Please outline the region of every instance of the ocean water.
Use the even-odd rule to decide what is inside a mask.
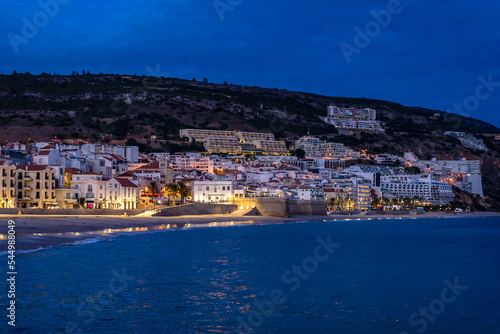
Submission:
[[[3,312],[0,329],[14,333],[339,333],[500,333],[500,218],[455,219],[438,219],[343,221],[220,227],[190,228],[113,235],[76,245],[62,246],[17,255],[16,310],[16,327],[7,326],[6,309],[8,284],[2,279],[0,294]],[[7,258],[4,254],[0,259],[1,278],[7,276]]]

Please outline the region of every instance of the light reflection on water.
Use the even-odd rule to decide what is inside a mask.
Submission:
[[[176,230],[191,228],[222,227],[248,225],[254,224],[253,221],[236,222],[233,221],[229,222],[215,222],[200,224],[165,224],[146,227],[133,227],[117,229],[105,229],[96,231],[74,232],[40,233],[34,233],[30,234],[24,233],[20,233],[16,234],[16,250],[40,250],[44,248],[56,245],[67,245],[96,242],[103,240],[107,237],[120,235],[129,233],[152,232],[171,229]],[[8,245],[7,234],[0,234],[0,255],[6,254]]]
[[[22,278],[18,283],[19,313],[17,332],[31,333],[62,333],[69,322],[76,322],[83,333],[234,333],[238,324],[238,316],[246,319],[259,307],[255,305],[269,300],[271,291],[281,288],[287,301],[282,305],[275,307],[271,316],[265,319],[254,333],[398,333],[403,330],[413,334],[419,328],[410,326],[408,319],[411,314],[440,296],[444,280],[459,276],[460,282],[470,287],[433,322],[428,325],[427,333],[499,332],[497,307],[500,296],[498,257],[500,253],[500,225],[498,220],[422,220],[416,221],[405,220],[294,224],[223,228],[205,228],[168,225],[146,230],[124,229],[99,231],[94,237],[105,237],[105,241],[73,247],[54,247],[43,251],[18,256],[18,268]],[[342,246],[294,291],[282,279],[283,273],[312,254],[317,244],[316,238],[329,236]],[[85,301],[100,303],[100,291],[108,289],[113,270],[121,271],[123,267],[132,278],[122,293],[112,296],[107,304],[95,312],[95,318],[88,322],[89,317],[78,313],[77,308]],[[5,292],[5,282],[0,282],[0,290]],[[4,304],[5,295],[0,294],[0,303]],[[6,269],[0,265],[0,275]],[[221,226],[231,224],[215,222]]]

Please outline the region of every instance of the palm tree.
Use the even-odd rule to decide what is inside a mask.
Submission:
[[[335,200],[337,200],[333,197],[327,200],[327,207],[331,209],[333,209],[333,208],[335,204]]]
[[[347,208],[349,211],[351,208],[351,206],[355,204],[355,202],[351,196],[349,195],[347,195],[344,199],[343,204],[344,202],[344,204]]]
[[[177,183],[178,193],[180,195],[181,199],[181,204],[185,204],[184,203],[185,198],[191,195],[191,188],[186,185],[183,181],[181,181]]]
[[[154,198],[156,193],[158,189],[158,186],[156,182],[154,181],[153,181],[148,184],[148,187],[151,193],[150,194],[151,199],[152,197],[153,205],[153,210],[155,210],[155,202]]]
[[[383,210],[385,211],[387,207],[390,203],[390,199],[386,197],[384,197],[382,198]]]
[[[175,206],[175,202],[177,197],[179,193],[179,185],[176,183],[169,183],[165,189],[165,191],[166,195],[170,198],[173,198],[173,206]]]

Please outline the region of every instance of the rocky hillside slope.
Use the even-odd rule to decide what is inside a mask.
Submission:
[[[202,82],[191,80],[120,75],[92,74],[66,76],[42,74],[38,76],[27,74],[0,75],[0,140],[38,141],[42,140],[71,138],[95,141],[137,140],[145,149],[171,150],[196,149],[200,146],[184,144],[178,136],[178,130],[185,127],[272,132],[279,138],[291,143],[297,138],[308,133],[317,135],[326,140],[342,142],[351,147],[374,153],[400,153],[411,150],[421,158],[456,159],[463,157],[470,159],[481,159],[487,206],[500,206],[500,161],[499,142],[494,140],[491,134],[500,133],[500,129],[490,124],[474,119],[429,109],[410,107],[382,100],[322,96],[313,94],[274,89]],[[332,103],[343,106],[372,107],[378,111],[377,118],[382,121],[386,130],[386,134],[361,133],[339,134],[335,127],[323,123],[318,116],[326,116],[326,107]],[[487,153],[463,147],[458,140],[443,134],[448,130],[472,133],[477,137],[484,139],[489,149]]]

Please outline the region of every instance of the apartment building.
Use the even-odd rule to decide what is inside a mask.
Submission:
[[[294,149],[300,149],[304,150],[307,156],[317,156],[328,157],[332,159],[339,160],[343,160],[351,158],[356,159],[360,157],[360,153],[353,150],[347,147],[341,143],[336,143],[323,141],[316,137],[312,136],[303,136],[296,141]]]
[[[481,174],[480,169],[481,167],[480,160],[468,160],[465,158],[458,160],[437,160],[435,157],[430,160],[422,160],[416,161],[410,164],[413,166],[419,167],[422,172],[425,172],[440,175],[447,170],[453,174]]]
[[[261,141],[259,140],[268,141],[274,141],[275,139],[273,134],[269,133],[246,132],[234,132],[234,136],[241,141],[246,142]]]
[[[105,208],[110,209],[134,209],[137,207],[137,203],[139,196],[138,186],[133,182],[126,178],[113,178],[105,181],[106,185],[105,186],[106,191],[105,198]]]
[[[212,130],[198,129],[181,129],[179,133],[180,133],[180,137],[185,137],[189,139],[189,141],[196,140],[196,141],[201,143],[205,143],[207,138],[211,136],[218,137],[229,136],[233,137],[234,133],[231,131]]]
[[[275,140],[274,135],[270,133],[244,132],[195,129],[181,129],[179,133],[181,137],[187,137],[190,141],[194,139],[198,142],[203,143],[206,150],[210,153],[227,153],[231,154],[248,153],[286,154],[287,151],[285,142]]]
[[[451,136],[459,140],[463,146],[477,150],[488,151],[488,149],[484,143],[483,139],[478,139],[473,136],[472,134],[468,134],[463,132],[448,131],[443,134],[450,136]]]
[[[369,131],[382,132],[386,131],[382,127],[380,122],[376,120],[376,110],[369,108],[360,109],[355,107],[347,108],[343,108],[333,105],[328,107],[326,117],[320,117],[324,122],[331,124],[339,128],[362,130]]]
[[[288,153],[285,142],[279,141],[277,141],[273,139],[274,140],[256,140],[252,141],[253,144],[256,149],[260,151],[265,152],[269,154],[283,155]]]
[[[0,161],[0,175],[1,179],[0,202],[0,208],[17,208],[16,186],[17,172],[16,167],[8,162],[4,161]]]
[[[210,173],[214,173],[214,162],[209,158],[211,157],[201,156],[201,154],[192,154],[188,153],[185,155],[172,155],[170,158],[171,165],[173,170],[187,170],[194,169],[204,171]]]
[[[103,179],[103,175],[92,172],[79,172],[71,175],[71,189],[73,189],[73,199],[75,199],[78,205],[82,204],[80,201],[81,197],[85,199],[83,205],[86,208],[91,209],[104,208],[106,195],[105,187],[106,183]]]
[[[399,174],[401,175],[382,176],[381,181],[382,191],[393,195],[396,197],[421,197],[424,203],[430,203],[438,205],[442,205],[447,204],[455,199],[455,196],[452,190],[452,186],[444,182],[433,180],[431,176],[422,177],[419,175],[413,175]]]
[[[303,200],[318,200],[325,201],[325,193],[323,189],[318,187],[319,188],[304,187],[300,186],[302,187],[293,188],[289,189],[292,194],[292,198],[294,199]]]
[[[49,166],[43,165],[16,165],[17,174],[15,182],[15,190],[18,208],[48,208],[57,205],[55,192],[56,186],[56,171]]]
[[[211,135],[206,137],[204,143],[205,150],[210,153],[221,153],[236,154],[242,151],[241,150],[239,143],[239,141],[236,137],[232,136],[217,136]]]

